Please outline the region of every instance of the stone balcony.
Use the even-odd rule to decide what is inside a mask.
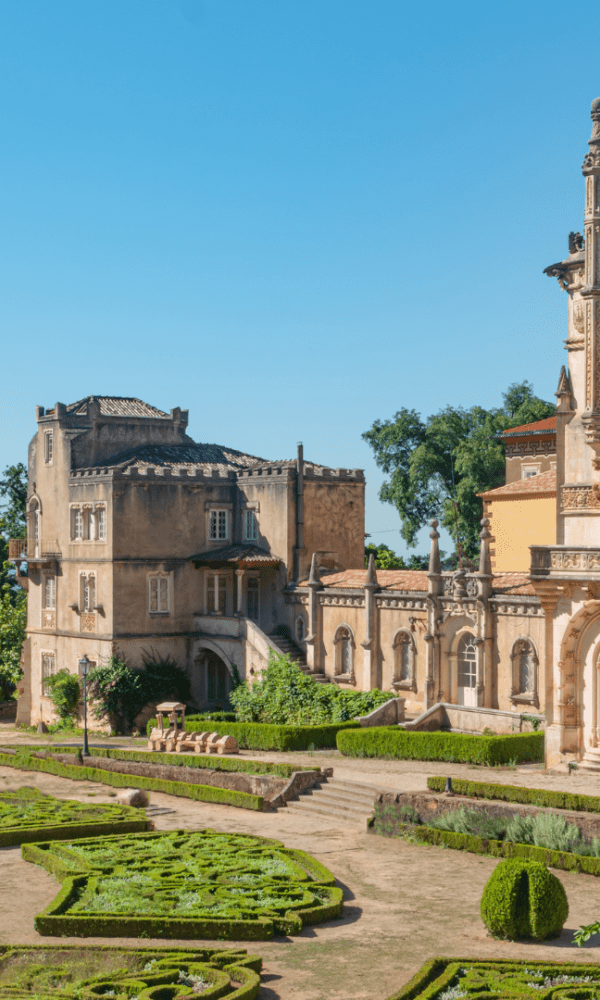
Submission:
[[[584,546],[562,545],[531,546],[531,564],[530,573],[532,578],[539,580],[551,578],[576,580],[595,579],[600,580],[600,548]]]
[[[19,539],[9,539],[9,552],[8,557],[9,561],[18,562],[25,561],[29,563],[51,563],[61,558],[61,551],[57,540],[43,540],[34,546],[29,540],[23,538]]]

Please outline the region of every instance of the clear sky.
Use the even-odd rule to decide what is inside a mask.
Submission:
[[[268,458],[293,457],[299,439],[308,458],[328,465],[365,468],[368,480],[367,532],[401,552],[398,514],[376,499],[381,477],[360,434],[404,405],[427,415],[447,404],[496,406],[509,383],[529,378],[538,394],[552,400],[564,354],[566,295],[541,270],[567,254],[567,231],[582,228],[583,184],[580,169],[590,132],[589,105],[600,92],[600,68],[581,46],[600,27],[600,9],[587,6],[585,19],[573,17],[555,0],[497,3],[374,0],[0,0],[0,321],[3,369],[0,468],[26,458],[26,446],[35,429],[35,408],[94,394],[138,396],[166,410],[178,405],[190,409],[190,432],[196,440],[223,443]]]

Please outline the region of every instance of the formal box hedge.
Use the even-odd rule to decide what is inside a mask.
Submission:
[[[151,947],[133,948],[105,946],[85,946],[79,945],[40,946],[0,945],[0,1000],[55,997],[65,1000],[97,1000],[101,996],[147,1000],[199,994],[206,1000],[225,997],[229,1000],[257,1000],[260,988],[261,957],[238,949],[223,949],[190,947],[164,948]]]
[[[34,920],[38,932],[53,936],[138,937],[142,936],[187,939],[265,940],[276,934],[296,934],[305,926],[342,915],[342,894],[330,871],[303,851],[285,849],[279,841],[247,835],[219,833],[211,829],[191,832],[149,833],[81,840],[71,844],[41,843],[22,846],[23,857],[46,868],[63,883],[60,892],[50,906]]]
[[[200,801],[226,805],[258,811],[264,810],[264,798],[260,796],[234,790],[205,785],[194,784],[138,775],[124,774],[86,766],[65,764],[55,760],[42,758],[20,750],[12,754],[0,751],[0,765],[8,766],[20,769],[46,773],[77,780],[88,780],[108,785],[112,787],[129,788],[134,784],[138,788],[151,791],[156,791]]]
[[[452,778],[452,789],[455,794],[473,798],[481,798],[491,800],[498,800],[535,806],[586,812],[600,812],[600,797],[545,789],[536,789],[485,782],[478,782]],[[427,780],[427,785],[430,790],[440,792],[445,791],[446,777],[430,776]]]
[[[262,723],[230,722],[208,722],[201,717],[188,716],[185,721],[186,731],[206,731],[217,732],[220,736],[227,735],[235,737],[241,749],[285,752],[335,748],[337,732],[349,729],[360,729],[360,722],[352,721],[326,725],[308,726],[274,725]],[[148,735],[157,724],[156,719],[150,719],[147,725]]]
[[[118,832],[129,833],[149,830],[152,824],[140,810],[125,805],[81,803],[77,801],[58,799],[33,788],[22,788],[0,792],[0,847],[7,847],[35,841],[64,840],[111,834]]]
[[[523,1000],[534,997],[549,1000],[554,997],[589,998],[597,996],[600,991],[600,965],[591,963],[552,963],[529,958],[524,961],[475,960],[471,958],[433,958],[423,965],[414,978],[387,1000],[455,1000],[460,997],[466,1000],[479,1000],[483,997],[501,997],[505,1000]]]
[[[440,732],[408,732],[396,727],[375,727],[339,732],[336,739],[338,749],[346,756],[422,760],[441,760],[489,765],[541,761],[544,756],[544,732],[537,732],[500,736],[475,735]]]

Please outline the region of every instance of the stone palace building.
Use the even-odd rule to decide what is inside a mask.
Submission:
[[[429,572],[364,570],[364,477],[361,470],[329,469],[304,460],[301,447],[295,460],[272,462],[219,445],[195,444],[186,433],[187,411],[176,409],[167,414],[137,399],[94,396],[37,413],[37,432],[29,448],[28,539],[11,541],[11,556],[20,568],[27,563],[28,621],[17,721],[31,723],[52,717],[43,679],[63,667],[75,672],[84,652],[94,663],[105,663],[113,653],[138,666],[144,654],[173,657],[189,672],[195,704],[200,708],[225,703],[234,672],[250,680],[266,666],[270,649],[289,651],[314,679],[363,690],[378,687],[401,695],[416,728],[439,725],[441,708],[464,730],[519,731],[532,713],[546,718],[548,764],[576,756],[589,768],[600,768],[600,99],[592,104],[593,132],[583,166],[585,181],[584,235],[571,233],[567,258],[545,269],[568,292],[567,364],[559,374],[556,417],[505,432],[507,485],[483,494],[480,566],[449,573],[440,571],[437,522],[432,522]]]

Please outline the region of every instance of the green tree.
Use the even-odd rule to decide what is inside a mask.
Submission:
[[[437,517],[454,539],[458,551],[462,550],[467,557],[476,558],[479,546],[479,524],[482,514],[482,503],[477,494],[504,484],[505,477],[504,444],[497,436],[507,429],[554,415],[555,407],[535,396],[531,384],[526,382],[511,384],[503,397],[503,407],[490,410],[477,406],[467,409],[448,406],[424,420],[416,411],[401,408],[391,420],[378,420],[362,435],[373,450],[376,463],[388,477],[380,489],[380,499],[395,506],[401,518],[400,534],[409,545],[415,546],[417,533],[431,518]]]
[[[384,543],[377,545],[370,543],[365,548],[365,568],[367,567],[370,555],[373,554],[377,569],[419,570],[428,569],[429,555],[423,555],[411,554],[406,561],[403,557],[398,555]]]
[[[7,562],[9,537],[24,537],[26,533],[27,470],[23,463],[4,469],[4,475],[0,482],[0,495],[3,499],[0,514],[0,699],[6,700],[14,694],[17,683],[21,675],[20,662],[21,649],[25,636],[27,609],[27,594],[16,582],[14,566]]]
[[[59,717],[61,724],[68,726],[73,724],[77,711],[81,692],[79,678],[64,668],[44,680],[44,686],[52,701],[55,710]]]

